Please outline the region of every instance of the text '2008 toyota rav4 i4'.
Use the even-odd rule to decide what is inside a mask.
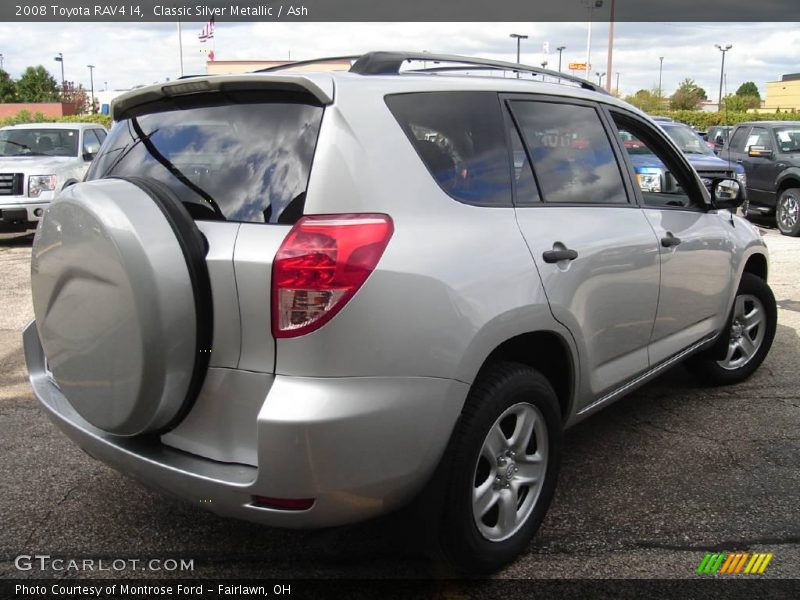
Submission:
[[[736,180],[718,179],[707,190],[675,145],[644,114],[581,80],[526,67],[520,79],[489,76],[516,65],[429,54],[375,52],[356,58],[349,73],[264,73],[191,79],[145,88],[119,98],[112,109],[117,123],[84,182],[68,188],[47,211],[34,239],[31,277],[35,320],[24,332],[26,357],[35,394],[56,424],[88,453],[134,478],[230,516],[286,527],[322,527],[362,520],[423,499],[443,556],[460,570],[485,571],[499,567],[525,548],[545,515],[556,485],[562,431],[683,359],[705,380],[719,384],[741,382],[762,363],[777,327],[775,302],[767,283],[767,251],[755,227],[731,212],[744,198]],[[641,190],[623,141],[628,134],[647,145],[667,168],[659,192]],[[464,75],[465,66],[486,76]]]

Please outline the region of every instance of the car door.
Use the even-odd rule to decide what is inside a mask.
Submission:
[[[733,218],[729,211],[717,211],[710,205],[707,192],[696,174],[680,152],[660,130],[639,117],[621,109],[609,108],[609,115],[619,133],[618,144],[624,149],[623,139],[633,136],[656,157],[662,165],[658,182],[649,181],[647,186],[639,186],[636,192],[644,213],[659,241],[661,280],[657,314],[650,342],[649,356],[651,365],[655,365],[715,335],[726,322],[727,303],[733,293],[734,275],[730,253]],[[630,179],[636,181],[636,174],[628,157]]]
[[[658,246],[653,231],[642,212],[631,199],[630,183],[623,177],[609,135],[597,106],[592,103],[536,96],[516,96],[504,97],[509,112],[509,127],[514,168],[516,214],[519,225],[537,267],[554,317],[572,332],[579,349],[582,393],[587,397],[597,397],[649,368],[647,348],[656,312],[659,286]]]
[[[766,127],[754,126],[748,135],[744,150],[749,170],[747,174],[748,182],[748,187],[752,189],[751,201],[774,208],[776,202],[775,195],[775,182],[778,174],[777,170],[776,149],[769,131]],[[757,148],[759,155],[750,155],[753,147]]]

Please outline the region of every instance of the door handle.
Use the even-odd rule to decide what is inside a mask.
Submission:
[[[550,250],[543,252],[543,258],[546,263],[556,263],[565,260],[573,261],[579,256],[576,250],[566,249],[554,250]]]
[[[661,245],[666,248],[674,247],[681,243],[681,239],[674,236],[671,232],[667,232],[666,236],[661,238]]]

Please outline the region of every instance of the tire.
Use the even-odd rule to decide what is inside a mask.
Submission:
[[[470,392],[439,471],[445,484],[441,490],[441,513],[438,524],[440,558],[459,575],[472,575],[492,572],[514,559],[524,550],[540,526],[552,499],[559,469],[562,425],[557,397],[547,379],[536,370],[522,364],[501,362],[484,369]],[[480,497],[495,499],[479,522],[474,513],[473,496],[480,488],[485,490]],[[517,426],[529,423],[528,435],[516,436]],[[517,502],[514,514],[500,508],[513,506],[512,501]],[[538,477],[526,486],[523,477]],[[509,438],[518,437],[519,441],[509,445]],[[502,515],[509,515],[502,523]]]
[[[796,237],[800,234],[800,188],[788,188],[781,193],[776,204],[776,225],[780,232],[784,235]]]
[[[745,380],[755,372],[768,354],[774,338],[777,322],[777,307],[772,291],[764,280],[750,273],[744,273],[738,289],[726,330],[713,348],[696,355],[687,360],[686,366],[693,374],[704,382],[713,385],[731,385]]]

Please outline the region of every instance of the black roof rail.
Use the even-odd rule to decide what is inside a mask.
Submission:
[[[330,62],[347,60],[354,61],[360,58],[362,55],[349,55],[343,56],[327,57],[300,61],[288,62],[284,64],[257,70],[254,73],[274,72],[293,68],[299,66],[303,66],[317,64],[322,64]]]
[[[350,69],[350,72],[363,75],[384,75],[399,74],[402,64],[407,61],[419,61],[456,63],[480,67],[484,70],[501,70],[547,76],[571,82],[585,89],[607,94],[608,92],[600,86],[578,77],[538,67],[502,61],[455,55],[429,53],[425,52],[397,52],[377,51],[360,55]],[[434,67],[430,69],[413,70],[413,72],[432,72],[448,70],[465,70],[465,67]]]

